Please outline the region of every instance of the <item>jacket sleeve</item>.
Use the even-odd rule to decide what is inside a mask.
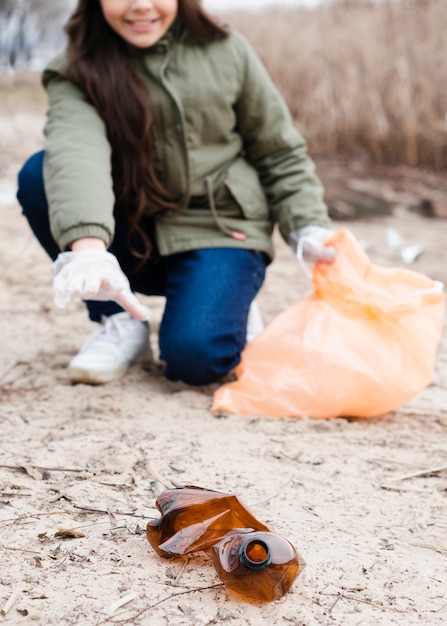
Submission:
[[[243,139],[246,158],[257,170],[273,216],[283,237],[287,242],[291,232],[308,225],[330,226],[330,221],[323,198],[323,188],[315,172],[314,163],[307,154],[307,143],[294,125],[289,111],[282,97],[273,83],[261,61],[249,45],[241,36],[237,34],[243,53],[244,63],[242,81],[242,86],[236,107],[238,122],[238,129]]]
[[[114,222],[113,215],[114,201],[113,184],[111,172],[111,148],[107,138],[104,124],[94,107],[87,102],[81,90],[66,79],[58,69],[62,65],[61,61],[52,63],[44,72],[42,82],[47,91],[49,104],[45,134],[44,183],[49,206],[50,222],[52,233],[61,250],[66,250],[71,241],[85,237],[97,237],[103,239],[108,246],[113,238]]]

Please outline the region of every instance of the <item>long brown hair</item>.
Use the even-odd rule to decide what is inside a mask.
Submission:
[[[134,233],[138,234],[143,243],[143,252],[138,252],[131,246],[132,253],[145,261],[150,257],[151,243],[139,224],[142,215],[147,212],[154,213],[164,209],[179,210],[179,200],[173,197],[162,183],[155,166],[154,115],[149,91],[129,59],[125,42],[109,25],[104,18],[99,0],[78,0],[78,4],[65,26],[68,37],[67,53],[70,79],[80,87],[105,122],[108,137],[112,150],[112,172],[116,202],[125,211],[130,223],[129,240]],[[229,32],[211,17],[201,6],[201,0],[178,0],[178,19],[190,37],[198,43],[204,45],[227,36]]]

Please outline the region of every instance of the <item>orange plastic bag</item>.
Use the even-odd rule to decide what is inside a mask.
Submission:
[[[215,392],[213,409],[251,415],[326,418],[339,416],[372,417],[391,411],[408,401],[431,382],[444,319],[445,299],[442,285],[419,273],[405,269],[379,267],[372,264],[354,236],[345,230],[338,230],[327,244],[336,247],[337,258],[332,264],[319,263],[315,264],[312,278],[314,293],[293,305],[277,316],[256,339],[247,345],[236,373],[239,380],[224,385]]]

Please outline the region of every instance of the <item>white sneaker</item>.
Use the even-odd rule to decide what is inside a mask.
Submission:
[[[255,300],[251,304],[248,317],[247,326],[247,343],[253,340],[263,329],[264,325],[262,317],[259,306]]]
[[[109,317],[104,317],[101,323],[101,327],[88,338],[77,355],[70,362],[68,368],[69,375],[72,381],[93,384],[101,384],[122,378],[126,373],[130,365],[139,360],[144,360],[152,358],[149,339],[148,323],[137,320],[125,311]]]

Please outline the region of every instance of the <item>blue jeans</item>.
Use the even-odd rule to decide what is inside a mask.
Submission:
[[[166,256],[156,255],[141,267],[138,260],[129,252],[128,237],[129,226],[126,218],[116,209],[115,214],[115,235],[110,249],[116,256],[134,291],[148,295],[165,296],[166,302],[159,333],[160,359],[166,363],[164,374],[169,380],[181,380],[190,385],[204,385],[218,380],[237,365],[246,342],[247,319],[250,305],[262,285],[268,260],[263,252],[231,248],[207,248]],[[39,152],[30,158],[19,173],[17,197],[33,232],[48,255],[54,260],[60,251],[51,233],[42,170],[44,152]],[[110,316],[123,310],[116,302],[86,301],[91,320],[100,322],[102,316]],[[145,218],[142,224],[157,251],[152,218]],[[138,239],[134,237],[133,244],[138,249]]]

